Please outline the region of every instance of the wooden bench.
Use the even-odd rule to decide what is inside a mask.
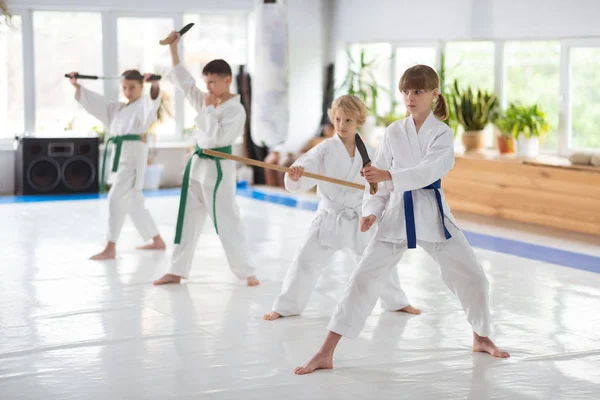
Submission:
[[[593,234],[600,235],[600,167],[571,166],[566,159],[539,159],[527,161],[497,156],[475,155],[457,155],[454,168],[442,182],[447,202],[453,210],[468,212],[481,215],[499,217],[511,220]]]

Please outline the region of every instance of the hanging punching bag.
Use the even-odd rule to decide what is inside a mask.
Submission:
[[[255,9],[256,22],[255,49],[255,70],[253,74],[252,107],[252,135],[255,143],[272,148],[285,142],[288,132],[289,113],[288,104],[288,48],[287,15],[285,3],[281,0],[258,0]]]

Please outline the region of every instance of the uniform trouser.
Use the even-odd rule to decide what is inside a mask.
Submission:
[[[461,231],[452,224],[446,225],[453,238],[437,243],[418,241],[418,245],[433,257],[440,267],[443,280],[448,287],[459,299],[474,332],[481,336],[490,336],[490,316],[487,278],[471,247]],[[406,240],[400,243],[389,243],[373,238],[367,247],[360,263],[353,273],[329,323],[328,330],[349,338],[356,338],[363,328],[366,320],[372,312],[382,287],[389,275],[389,271],[397,265],[407,248]]]
[[[142,191],[140,185],[136,185],[136,176],[140,176],[136,171],[137,166],[122,160],[119,165],[118,171],[114,175],[114,180],[108,195],[109,208],[108,241],[115,243],[118,239],[124,223],[126,215],[130,216],[136,228],[144,240],[148,240],[159,234],[158,230],[154,221],[149,211],[146,207]]]
[[[238,206],[236,201],[235,184],[231,185],[224,182],[219,186],[216,197],[217,201],[216,214],[218,223],[219,237],[225,252],[231,271],[240,279],[245,279],[254,275],[254,269],[249,260],[249,255],[245,232],[241,220]],[[190,178],[182,232],[181,243],[175,245],[168,273],[188,279],[191,268],[196,247],[206,219],[207,213],[213,223],[213,193],[204,193],[201,183],[197,179]],[[209,165],[214,169],[214,161]]]
[[[336,252],[343,249],[343,247],[332,247],[321,245],[319,238],[319,226],[313,224],[299,252],[285,276],[281,293],[277,296],[272,310],[283,316],[288,316],[300,314],[306,306],[313,291],[320,275],[327,264]],[[386,275],[388,279],[383,281],[378,294],[375,299],[381,294],[381,306],[387,310],[398,310],[408,305],[409,303],[405,294],[401,288],[396,268],[390,268]],[[361,255],[356,249],[352,249],[356,260],[360,259]]]

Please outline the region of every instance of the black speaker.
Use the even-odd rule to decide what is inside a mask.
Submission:
[[[18,140],[18,147],[16,157],[16,193],[26,195],[39,194],[97,193],[99,189],[98,179],[99,147],[99,141],[98,137],[86,138],[45,138],[23,137]]]

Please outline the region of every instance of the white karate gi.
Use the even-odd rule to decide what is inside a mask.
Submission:
[[[124,141],[117,172],[112,175],[112,185],[108,195],[109,207],[108,241],[114,242],[118,240],[126,215],[130,215],[135,226],[144,240],[148,240],[159,234],[158,230],[152,217],[145,205],[142,191],[148,154],[148,148],[145,142],[139,141]],[[153,100],[150,95],[144,95],[131,104],[106,101],[104,97],[81,86],[80,94],[76,99],[88,112],[103,123],[109,130],[111,136],[118,136],[130,134],[144,135],[157,117],[157,112],[160,105],[160,96]],[[107,161],[106,169],[112,169],[112,163]],[[113,148],[112,154],[114,159],[115,149],[114,144],[110,144]]]
[[[217,109],[213,106],[203,107],[203,100],[207,93],[202,92],[196,85],[195,80],[182,64],[178,64],[167,76],[171,82],[185,93],[186,98],[198,113],[195,121],[198,131],[196,137],[198,146],[204,150],[232,145],[242,135],[246,118],[245,110],[240,101],[240,97],[236,96],[223,103]],[[170,266],[166,273],[188,278],[196,246],[208,213],[214,225],[213,210],[213,194],[217,178],[216,161],[209,159],[204,159],[194,156],[192,161],[181,243],[175,245]],[[254,275],[254,269],[250,262],[245,230],[240,217],[239,208],[236,201],[236,167],[234,162],[229,160],[221,160],[223,177],[216,195],[216,213],[219,238],[222,244],[232,272],[241,280]]]
[[[286,189],[292,192],[306,191],[317,184],[317,194],[321,198],[316,215],[310,227],[306,238],[284,279],[282,290],[274,302],[273,310],[283,316],[297,315],[304,309],[323,269],[337,251],[347,249],[351,250],[357,263],[372,235],[371,232],[360,232],[359,224],[362,204],[363,191],[305,177],[293,182],[286,173],[285,180]],[[325,140],[298,159],[293,165],[305,167],[305,171],[358,183],[365,184],[365,180],[361,175],[362,159],[357,149],[353,160],[349,155],[344,144],[337,134],[331,138]],[[382,308],[389,310],[398,310],[410,304],[400,286],[397,271],[391,268],[381,294]],[[370,147],[366,147],[371,154]]]
[[[366,192],[363,204],[363,216],[374,215],[378,218],[377,232],[367,247],[345,290],[328,325],[329,330],[350,338],[357,338],[373,308],[390,270],[399,262],[407,248],[403,193],[412,190],[414,208],[417,243],[429,253],[440,266],[443,280],[452,292],[457,295],[474,331],[481,336],[490,336],[490,317],[487,279],[471,247],[457,225],[442,195],[442,200],[446,226],[452,238],[445,239],[440,215],[434,191],[420,188],[426,187],[444,176],[453,168],[454,162],[453,134],[450,128],[431,113],[417,133],[412,117],[408,117],[389,126],[379,147],[374,164],[377,168],[390,171],[393,180],[380,182],[378,193],[372,196]]]

